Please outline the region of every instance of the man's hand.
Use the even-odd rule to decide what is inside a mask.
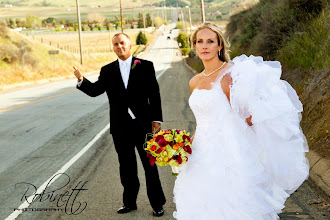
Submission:
[[[83,80],[83,76],[80,71],[77,67],[73,66],[73,67],[75,71],[74,70],[74,75],[75,75],[79,82]]]
[[[157,122],[153,122],[152,125],[152,132],[155,133],[159,132],[161,128],[161,124]]]

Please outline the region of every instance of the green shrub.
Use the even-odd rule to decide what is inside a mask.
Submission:
[[[136,44],[138,45],[142,45],[140,44],[146,45],[147,43],[147,39],[146,35],[142,32],[140,31],[136,39]]]
[[[284,47],[279,50],[277,58],[279,60],[287,66],[287,67],[292,68],[308,69],[310,68],[319,70],[330,66],[330,61],[329,56],[330,52],[328,44],[329,40],[330,21],[330,15],[329,10],[327,10],[311,23],[306,31],[302,33],[297,33],[290,39],[284,43]]]
[[[178,29],[182,29],[183,28],[182,23],[180,20],[178,23],[177,21],[176,28]]]
[[[182,55],[188,55],[189,54],[190,48],[180,48],[180,49],[182,53]]]
[[[4,37],[4,38],[8,37],[8,32],[7,23],[5,21],[1,20],[0,21],[0,37]]]
[[[188,41],[187,34],[184,32],[180,32],[177,38],[177,42],[178,42],[180,48],[188,48]]]
[[[192,48],[189,52],[189,57],[192,58],[196,56],[196,51],[193,49]]]
[[[247,10],[230,17],[230,21],[227,27],[227,34],[230,40],[231,45],[231,57],[239,55],[243,53],[248,54],[260,55],[267,59],[275,59],[277,56],[280,49],[284,46],[293,38],[295,38],[297,33],[305,32],[308,28],[311,22],[321,14],[322,10],[328,10],[327,7],[326,0],[276,0],[278,1],[263,0],[253,7]]]
[[[15,45],[11,44],[2,44],[4,45],[0,45],[0,61],[2,61],[9,64],[13,63],[19,59],[20,55],[20,51]]]

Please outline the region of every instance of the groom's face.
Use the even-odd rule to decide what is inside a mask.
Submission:
[[[131,55],[130,51],[131,47],[132,47],[131,42],[125,35],[121,34],[119,35],[114,37],[113,39],[113,43],[114,51],[119,58],[123,60],[125,60]]]

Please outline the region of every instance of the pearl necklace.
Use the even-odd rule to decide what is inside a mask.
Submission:
[[[211,75],[222,68],[225,64],[227,62],[223,62],[223,64],[218,68],[212,72],[208,74],[205,73],[205,68],[202,73],[203,73],[203,75],[207,77]]]

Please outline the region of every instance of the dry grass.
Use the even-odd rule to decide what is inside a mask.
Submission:
[[[48,51],[56,49],[58,44],[73,48],[78,48],[78,36],[71,34],[43,35],[44,44],[40,43],[41,36],[23,36],[10,31],[7,37],[0,37],[0,47],[4,45],[9,48],[14,48],[17,53],[14,57],[12,62],[9,63],[0,59],[0,91],[7,85],[57,77],[63,76],[66,77],[72,76],[73,65],[77,66],[82,72],[98,71],[103,65],[113,61],[117,58],[114,52],[104,51],[101,53],[96,51],[95,48],[109,48],[109,34],[107,33],[89,34],[83,35],[84,47],[86,51],[95,51],[92,53],[84,53],[83,57],[84,65],[80,65],[80,58],[79,53],[72,53],[59,49],[59,55],[49,55]],[[135,45],[135,38],[138,33],[129,34],[134,44],[131,52],[136,54],[144,50],[146,46]],[[25,48],[24,61],[24,72],[23,68],[20,47],[21,42]],[[150,32],[148,35],[148,41],[151,42],[154,37]],[[49,45],[49,41],[52,41],[52,46]],[[3,51],[0,51],[0,58],[3,53]]]
[[[29,34],[28,36],[36,41],[56,47],[59,49],[65,50],[69,52],[75,53],[79,53],[79,38],[77,32],[55,32],[51,34]],[[82,45],[84,54],[101,53],[110,53],[110,48],[111,40],[114,33],[118,33],[118,31],[114,32],[112,31],[111,33],[107,32],[82,32]],[[135,40],[137,36],[138,32],[128,32],[127,34],[129,35],[132,41],[133,48],[132,49],[133,55],[136,50],[136,44]],[[146,32],[148,40],[148,45],[154,38],[154,34]]]

